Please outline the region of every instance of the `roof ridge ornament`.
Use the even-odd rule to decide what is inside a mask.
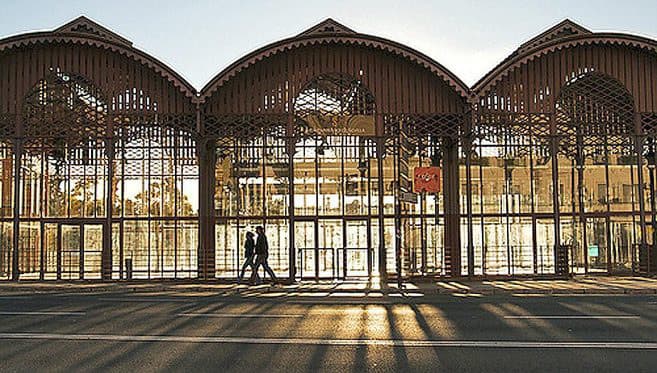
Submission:
[[[300,33],[297,37],[312,36],[319,36],[341,34],[357,34],[357,32],[342,24],[336,21],[331,18],[328,18],[316,25]]]
[[[523,53],[533,48],[557,39],[559,39],[575,35],[580,35],[591,34],[591,31],[574,22],[569,19],[566,19],[528,41],[520,45],[517,52]]]
[[[131,47],[132,47],[132,42],[117,34],[111,31],[105,27],[90,19],[85,16],[79,16],[79,17],[59,27],[52,32],[57,33],[77,33],[81,34],[92,35]]]

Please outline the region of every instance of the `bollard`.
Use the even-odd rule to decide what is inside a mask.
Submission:
[[[126,277],[124,277],[128,280],[131,280],[132,278],[132,270],[133,272],[132,263],[132,259],[130,258],[126,258],[125,261],[125,269]]]

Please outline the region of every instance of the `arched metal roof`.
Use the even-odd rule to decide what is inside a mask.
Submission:
[[[492,87],[517,68],[528,62],[555,51],[578,46],[593,45],[611,45],[624,46],[642,49],[653,52],[657,52],[657,41],[644,37],[629,34],[608,32],[600,33],[593,33],[567,20],[526,43],[522,44],[519,48],[478,81],[471,89],[474,98],[481,97],[488,93]],[[566,35],[560,34],[564,29],[575,26],[575,31]],[[550,33],[555,37],[549,37]]]
[[[197,93],[195,88],[177,72],[156,58],[132,46],[131,42],[83,16],[82,16],[52,31],[26,33],[13,36],[0,40],[0,52],[31,45],[65,43],[84,45],[88,45],[107,50],[126,56],[152,69],[170,82],[188,97],[196,97]]]
[[[471,94],[469,88],[457,76],[433,59],[420,52],[402,44],[382,38],[370,35],[358,33],[331,19],[328,19],[296,36],[275,42],[254,51],[241,58],[216,75],[201,91],[201,102],[203,102],[213,94],[219,87],[243,70],[257,63],[262,60],[282,52],[306,46],[336,43],[340,44],[362,46],[378,49],[401,56],[431,71],[440,77],[460,95],[466,98]]]

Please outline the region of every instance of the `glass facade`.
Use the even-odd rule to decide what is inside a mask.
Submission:
[[[526,44],[470,89],[441,66],[406,47],[328,24],[265,48],[268,53],[248,55],[215,78],[199,93],[175,73],[126,44],[115,51],[93,45],[79,47],[61,36],[35,47],[25,42],[0,53],[0,145],[0,279],[83,279],[236,278],[244,261],[245,234],[263,225],[269,241],[269,263],[279,277],[312,280],[387,276],[530,276],[572,273],[635,273],[655,271],[655,193],[657,102],[651,83],[657,75],[657,60],[641,48],[603,40],[584,42],[597,34],[575,35],[580,29],[567,24]],[[574,44],[545,50],[546,42],[556,43],[567,34]]]

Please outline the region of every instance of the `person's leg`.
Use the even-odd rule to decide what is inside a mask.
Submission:
[[[254,265],[253,260],[253,256],[249,257],[247,257],[242,267],[241,272],[238,278],[238,281],[241,281],[244,277],[247,267],[251,267],[253,270]]]
[[[250,282],[259,282],[260,279],[258,274],[258,270],[259,268],[262,264],[262,260],[261,256],[257,256],[255,260],[255,264],[254,265],[252,274],[250,280]]]
[[[272,280],[272,281],[276,282],[277,280],[277,278],[270,266],[269,266],[267,258],[266,257],[263,263],[263,266],[266,272],[267,273],[269,274]]]

